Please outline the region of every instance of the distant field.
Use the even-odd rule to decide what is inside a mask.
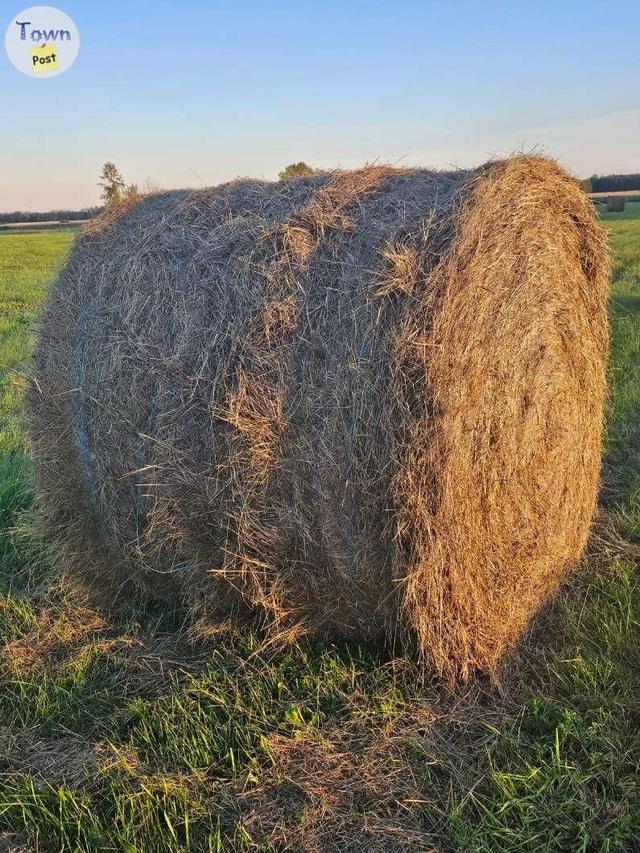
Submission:
[[[630,200],[640,200],[640,190],[620,190],[616,191],[612,191],[594,192],[590,193],[590,197],[597,199],[605,199],[610,196],[624,196]]]
[[[88,220],[72,220],[62,221],[53,220],[45,222],[22,222],[0,223],[0,233],[5,232],[23,232],[57,230],[62,230],[77,231]]]
[[[640,205],[629,205],[622,214],[602,214],[616,256],[612,296],[611,397],[602,501],[605,513],[590,556],[521,648],[499,689],[482,683],[453,698],[420,677],[410,664],[375,646],[341,647],[303,644],[287,651],[260,650],[256,637],[225,633],[210,642],[191,647],[178,629],[180,614],[136,611],[116,622],[81,607],[58,580],[56,558],[33,530],[30,468],[20,421],[22,378],[32,344],[31,325],[49,280],[75,238],[71,232],[0,233],[0,850],[70,851],[364,851],[630,851],[637,850],[640,833],[640,589],[637,560],[640,537]]]

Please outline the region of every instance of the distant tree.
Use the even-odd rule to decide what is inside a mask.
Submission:
[[[580,181],[581,186],[585,193],[589,193],[593,192],[592,183],[592,178],[587,178],[589,179],[584,179]]]
[[[284,181],[292,178],[313,175],[315,170],[303,161],[300,162],[289,164],[284,170],[279,173],[279,179]]]
[[[106,208],[111,208],[120,203],[127,192],[126,184],[122,175],[113,162],[106,162],[102,169],[98,183],[101,188],[101,197],[104,201]]]

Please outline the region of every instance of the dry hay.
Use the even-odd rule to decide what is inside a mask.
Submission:
[[[354,853],[365,850],[374,853],[434,853],[441,848],[432,820],[438,814],[447,822],[454,788],[472,798],[477,779],[477,757],[486,753],[494,733],[515,710],[492,695],[490,711],[485,705],[489,694],[474,688],[446,698],[441,693],[437,701],[416,699],[391,711],[382,725],[362,709],[333,726],[321,727],[298,725],[293,733],[276,732],[263,739],[262,747],[270,760],[260,776],[245,780],[236,789],[240,825],[254,846],[271,850],[316,853]]]
[[[32,628],[19,637],[8,641],[0,648],[0,676],[19,677],[41,671],[59,657],[65,657],[74,650],[82,650],[92,641],[106,631],[107,625],[102,617],[96,612],[81,607],[67,611],[58,611],[54,608],[46,609],[40,614]]]
[[[28,774],[52,785],[64,785],[74,789],[82,787],[97,770],[98,757],[92,745],[76,735],[57,736],[55,740],[44,740],[28,730],[11,731],[0,726],[0,765],[3,775],[11,773]]]
[[[263,843],[268,849],[331,853],[366,850],[375,853],[430,853],[435,849],[420,822],[420,810],[427,802],[405,752],[410,742],[410,733],[402,731],[366,731],[366,726],[360,725],[351,730],[341,727],[324,735],[310,730],[298,737],[275,734],[263,744],[274,766],[265,781],[253,788],[238,793],[241,827],[256,846]]]
[[[169,601],[186,600],[199,625],[257,613],[272,638],[311,632],[318,636],[407,638],[437,671],[450,678],[466,677],[477,667],[491,673],[584,550],[598,490],[607,347],[606,306],[609,258],[593,207],[578,185],[551,160],[521,156],[468,172],[404,170],[381,166],[275,183],[240,181],[202,192],[174,192],[148,198],[82,236],[53,288],[40,325],[28,406],[43,527],[61,544],[68,572],[113,599],[136,588]]]

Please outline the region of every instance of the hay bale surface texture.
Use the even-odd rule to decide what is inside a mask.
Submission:
[[[584,550],[598,490],[607,348],[608,253],[593,207],[578,185],[551,160],[520,156],[471,171],[441,172],[376,166],[276,183],[238,181],[210,190],[160,194],[99,222],[79,239],[51,292],[40,327],[28,404],[40,510],[44,528],[61,544],[68,573],[113,598],[137,588],[158,597],[186,601],[199,625],[255,614],[274,638],[309,632],[322,637],[400,636],[447,679],[465,678],[478,667],[491,673]]]

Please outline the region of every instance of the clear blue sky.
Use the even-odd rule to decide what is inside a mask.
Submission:
[[[540,145],[581,176],[608,171],[640,171],[640,2],[448,2],[328,0],[206,2],[49,0],[74,18],[81,35],[81,52],[72,70],[49,80],[31,79],[14,69],[0,45],[0,210],[56,208],[96,203],[96,177],[104,160],[114,160],[128,180],[167,187],[211,185],[241,174],[271,178],[288,162],[303,159],[316,166],[353,166],[374,160],[438,166],[473,165],[493,155]],[[0,1],[1,33],[30,0]]]

